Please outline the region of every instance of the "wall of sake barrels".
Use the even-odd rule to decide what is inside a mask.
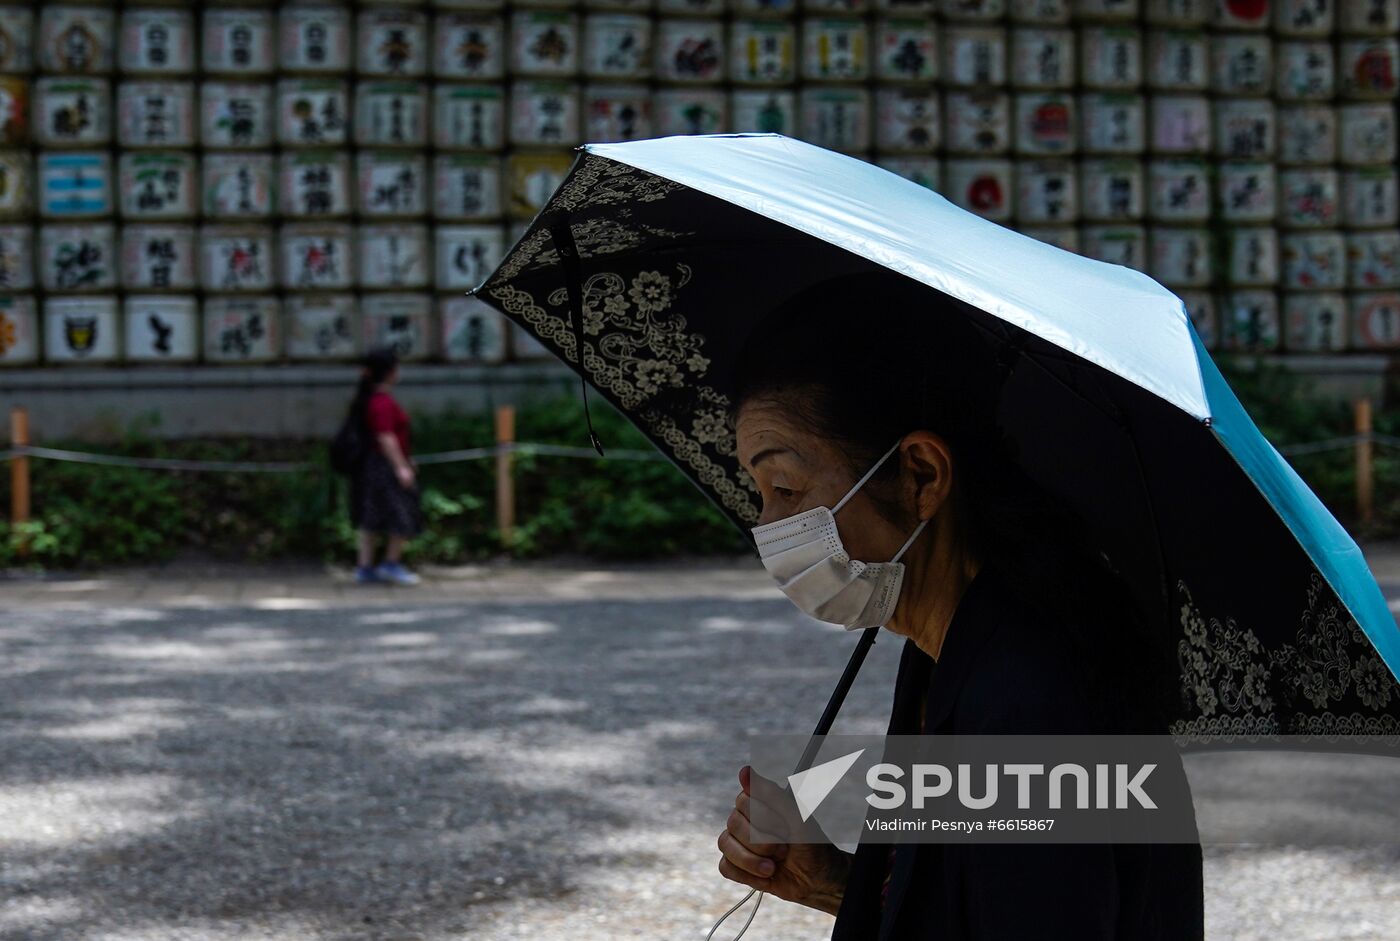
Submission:
[[[431,3],[60,3],[20,5],[0,1],[0,366],[347,361],[371,344],[395,343],[408,359],[480,363],[541,356],[540,348],[464,291],[489,272],[570,167],[577,143],[723,131],[778,131],[871,161],[936,190],[973,212],[1074,252],[1143,270],[1181,295],[1209,347],[1309,353],[1400,349],[1400,214],[1396,167],[1400,0],[442,0]]]

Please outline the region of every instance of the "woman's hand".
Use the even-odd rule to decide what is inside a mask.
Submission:
[[[835,914],[840,904],[849,872],[850,856],[830,844],[783,843],[783,834],[769,834],[754,830],[750,821],[755,806],[761,804],[770,819],[782,820],[785,832],[797,832],[800,818],[790,794],[745,766],[739,772],[741,789],[718,844],[722,855],[718,870],[724,877],[783,899]]]
[[[413,467],[406,462],[399,464],[396,468],[396,475],[399,482],[402,487],[407,490],[412,490],[416,482],[416,473]]]

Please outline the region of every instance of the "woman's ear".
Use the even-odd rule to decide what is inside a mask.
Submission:
[[[910,474],[916,513],[920,520],[931,519],[944,507],[950,497],[954,470],[951,449],[945,439],[931,431],[919,430],[906,435],[901,444],[901,468]]]

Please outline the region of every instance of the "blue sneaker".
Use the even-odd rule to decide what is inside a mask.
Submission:
[[[409,571],[398,562],[384,562],[375,569],[373,575],[379,580],[401,585],[418,585],[421,580],[419,576]]]
[[[356,583],[363,584],[374,583],[380,581],[374,568],[370,566],[357,566],[355,570],[354,579]]]

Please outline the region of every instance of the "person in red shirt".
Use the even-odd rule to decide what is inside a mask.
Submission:
[[[411,459],[410,418],[388,391],[398,381],[398,358],[393,348],[379,348],[367,354],[352,408],[369,443],[364,458],[351,475],[350,519],[358,534],[357,582],[389,582],[399,584],[417,584],[419,577],[402,566],[401,555],[408,540],[422,532],[422,514],[415,467]],[[384,559],[377,567],[373,563],[376,541],[382,535],[387,538]]]

